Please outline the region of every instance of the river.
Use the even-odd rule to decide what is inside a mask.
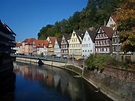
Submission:
[[[91,85],[80,77],[76,76],[77,75],[69,71],[54,67],[48,66],[44,66],[40,67],[36,65],[22,63],[16,62],[14,64],[14,72],[16,76],[14,92],[14,101],[113,101],[111,100],[99,92]]]

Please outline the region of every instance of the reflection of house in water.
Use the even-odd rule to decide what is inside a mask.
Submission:
[[[46,77],[47,81],[47,85],[51,87],[54,87],[54,78],[53,74],[50,74],[49,72],[47,79]]]
[[[65,75],[61,75],[60,79],[61,77],[61,90],[63,94],[67,89],[68,87],[68,77],[64,74]]]
[[[23,77],[29,78],[35,80],[43,80],[44,78],[44,74],[43,73],[39,73],[39,72],[38,68],[34,68],[31,64],[31,66],[20,66],[20,68],[19,72],[21,72]]]
[[[61,79],[59,75],[60,74],[57,74],[54,70],[54,81],[55,89],[60,82],[61,84],[61,80],[59,79]]]

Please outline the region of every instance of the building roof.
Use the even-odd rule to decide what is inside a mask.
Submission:
[[[23,42],[26,42],[24,43],[31,45],[29,44],[33,44],[33,41],[37,39],[33,38],[29,38],[31,39],[26,38]]]
[[[61,38],[57,38],[57,41],[60,48],[61,48],[61,41],[62,39]]]
[[[34,38],[30,38],[28,41],[28,44],[33,44],[33,41],[37,39]]]
[[[115,32],[111,27],[101,26],[101,27],[110,39],[111,37],[112,39],[112,36]]]
[[[25,41],[22,41],[27,43],[29,39],[28,38],[24,40]]]
[[[54,47],[55,42],[56,38],[57,37],[49,37],[49,38],[51,42],[53,47]]]
[[[96,30],[87,29],[88,32],[90,37],[91,37],[93,44],[95,42],[96,32]]]
[[[82,43],[82,40],[84,36],[84,32],[83,31],[75,30],[75,33],[76,33],[77,37],[78,38],[80,43]],[[79,38],[79,37],[81,37]],[[81,38],[81,39],[80,39]]]
[[[64,33],[66,34],[63,35],[66,40],[66,41],[70,39],[71,35],[71,34]]]
[[[36,47],[39,48],[44,48],[44,46],[48,47],[48,42],[49,44],[48,40],[34,40],[35,44]]]
[[[23,43],[16,43],[16,47],[20,47],[22,44]]]
[[[116,16],[113,15],[111,16],[114,21],[117,22],[117,20]]]
[[[0,31],[1,31],[7,34],[12,34],[17,35],[7,26],[9,25],[7,25],[0,20]]]

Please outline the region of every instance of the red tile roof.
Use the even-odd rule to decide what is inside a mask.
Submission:
[[[33,38],[29,38],[31,39],[27,38],[22,42],[26,42],[26,44],[33,44],[33,41],[37,39]]]
[[[19,47],[23,44],[20,43],[16,43],[16,47]]]
[[[27,43],[28,44],[33,44],[33,41],[37,39],[34,38],[30,38]]]
[[[117,22],[117,20],[116,16],[113,15],[111,16],[114,21]]]
[[[44,46],[48,47],[48,43],[50,43],[46,40],[34,40],[35,44],[37,48],[43,48]]]
[[[101,26],[101,27],[110,39],[111,37],[112,39],[112,36],[114,33],[115,32],[111,27]]]
[[[29,39],[28,38],[23,41],[24,42],[28,42]]]

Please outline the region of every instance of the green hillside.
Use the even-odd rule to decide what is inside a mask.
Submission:
[[[86,28],[93,27],[97,28],[98,26],[102,25],[107,22],[110,15],[114,12],[117,7],[119,7],[119,4],[124,1],[122,0],[88,0],[87,6],[80,12],[74,12],[74,14],[72,16],[67,19],[63,19],[63,20],[59,22],[55,22],[55,24],[53,25],[47,25],[42,27],[38,34],[38,39],[45,39],[49,36],[53,36],[60,37],[65,33],[71,34],[70,33],[74,30],[82,30]]]

